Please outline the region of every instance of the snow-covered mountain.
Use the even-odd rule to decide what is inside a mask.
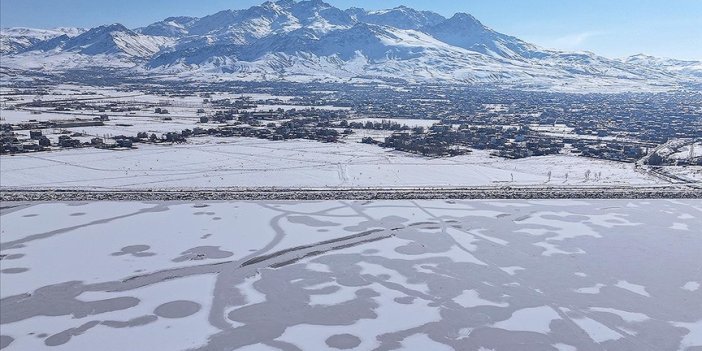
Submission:
[[[427,29],[427,32],[436,38],[451,45],[492,56],[511,59],[522,59],[543,58],[550,55],[542,49],[522,41],[517,38],[499,33],[485,26],[471,15],[462,13],[458,13],[449,19],[441,22]]]
[[[136,29],[135,32],[145,35],[155,36],[172,37],[177,38],[182,37],[188,34],[190,28],[198,19],[194,17],[181,16],[183,17],[169,17],[162,21],[154,23],[146,27]]]
[[[332,81],[343,82],[397,80],[412,82],[437,82],[451,84],[486,84],[514,88],[579,91],[664,90],[681,88],[702,82],[702,63],[638,56],[620,60],[606,58],[590,53],[572,53],[545,49],[490,29],[470,15],[459,13],[447,19],[436,13],[415,10],[404,6],[382,11],[368,11],[356,8],[341,10],[319,0],[278,0],[241,10],[227,10],[200,18],[175,16],[133,31],[117,23],[86,30],[49,31],[14,28],[2,31],[3,59],[0,65],[10,69],[32,69],[50,73],[76,69],[107,67],[116,68],[127,74],[161,75],[166,72],[175,79],[200,80],[212,79],[251,80]]]
[[[388,10],[370,11],[370,12],[357,8],[353,8],[346,11],[355,21],[365,23],[390,26],[400,29],[412,29],[417,30],[436,25],[446,20],[443,16],[429,11],[418,11],[405,6],[402,6]]]
[[[660,58],[642,54],[637,54],[624,59],[625,63],[632,65],[655,68],[661,70],[667,71],[674,74],[681,74],[690,76],[694,76],[702,78],[702,62],[698,61],[684,60],[680,60],[665,58]]]
[[[85,29],[79,28],[67,28],[43,29],[36,29],[30,28],[16,27],[14,28],[0,29],[0,54],[5,55],[9,55],[23,51],[35,45],[40,42],[44,41],[64,35],[69,37],[73,37],[78,35],[85,31]]]
[[[151,57],[162,49],[173,44],[173,41],[163,36],[151,36],[139,34],[127,28],[120,24],[114,24],[96,27],[74,37],[70,37],[65,35],[43,42],[37,43],[36,48],[42,51],[52,51],[73,52],[85,55],[113,55],[126,56],[138,59],[147,59]]]

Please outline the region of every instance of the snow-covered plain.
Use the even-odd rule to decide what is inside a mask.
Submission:
[[[180,145],[138,145],[139,149],[122,151],[100,150],[93,148],[1,157],[0,186],[18,188],[125,189],[212,188],[239,187],[369,187],[535,185],[557,186],[562,185],[633,185],[656,184],[662,181],[649,175],[636,172],[631,164],[595,160],[574,156],[560,155],[511,160],[490,156],[488,152],[476,150],[473,154],[451,158],[428,158],[354,142],[328,144],[304,140],[274,141],[246,138],[227,138],[201,137]],[[585,173],[589,170],[591,174],[587,181]]]
[[[342,349],[457,350],[692,350],[702,347],[702,277],[699,266],[702,238],[696,230],[702,225],[702,204],[698,201],[558,200],[536,201],[377,201],[157,203],[113,202],[23,204],[3,203],[0,212],[0,346],[5,350],[304,350]]]

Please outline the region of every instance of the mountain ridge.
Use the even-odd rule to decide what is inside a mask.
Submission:
[[[190,80],[217,79],[245,80],[336,81],[377,81],[383,77],[412,83],[435,82],[450,84],[492,84],[496,86],[550,90],[607,89],[626,90],[666,90],[679,89],[702,82],[702,62],[665,59],[637,55],[623,59],[610,59],[590,53],[576,53],[545,49],[487,27],[470,14],[458,13],[448,18],[429,11],[419,11],[403,6],[386,10],[368,11],[357,8],[342,10],[320,0],[278,0],[240,10],[225,10],[200,18],[187,16],[171,17],[140,28],[129,29],[119,24],[105,25],[85,30],[56,31],[4,29],[1,36],[3,61],[0,65],[10,69],[40,70],[48,73],[87,68],[118,67],[126,74],[171,74],[176,79]]]

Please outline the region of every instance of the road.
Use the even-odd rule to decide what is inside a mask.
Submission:
[[[575,186],[553,187],[536,186],[530,187],[433,187],[411,188],[251,188],[151,190],[105,191],[83,190],[29,189],[0,189],[0,201],[219,201],[242,200],[390,200],[413,199],[657,199],[702,199],[702,188],[684,185],[666,185],[662,186],[609,186],[597,187]]]

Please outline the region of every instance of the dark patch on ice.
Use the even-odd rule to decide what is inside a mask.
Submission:
[[[192,206],[195,208],[205,208],[210,206],[206,204],[205,204],[196,204]]]
[[[366,231],[373,228],[383,228],[387,229],[400,227],[404,227],[404,223],[408,221],[408,219],[397,216],[388,216],[377,220],[371,220],[363,221],[356,225],[344,227],[344,230],[353,232]]]
[[[112,253],[111,255],[114,256],[130,255],[136,257],[147,257],[157,255],[152,252],[147,252],[151,247],[147,245],[131,245],[133,246],[122,247],[121,251]]]
[[[388,274],[381,274],[377,275],[377,278],[381,280],[387,280],[391,279],[391,276]]]
[[[139,304],[140,300],[133,297],[119,297],[96,301],[84,301],[77,298],[87,287],[80,282],[68,282],[40,288],[31,293],[6,297],[0,300],[0,324],[12,323],[39,316],[71,316],[78,319],[93,315],[132,308]]]
[[[217,221],[222,220],[222,218],[220,217],[213,217],[212,220]]]
[[[50,346],[59,346],[68,343],[72,337],[81,335],[88,330],[100,324],[100,321],[92,321],[84,324],[76,328],[72,328],[53,335],[49,337],[44,341],[45,345]]]
[[[431,222],[415,222],[417,223],[412,223],[407,226],[412,227],[419,226],[430,225],[434,225],[437,223]]]
[[[289,216],[287,218],[289,222],[297,224],[303,224],[312,227],[329,227],[337,226],[341,225],[338,223],[327,221],[323,221],[307,216]]]
[[[406,296],[404,297],[398,297],[394,299],[395,302],[400,304],[409,305],[413,304],[415,297],[411,296]]]
[[[409,255],[419,255],[423,254],[427,252],[425,247],[421,244],[416,242],[412,242],[407,244],[406,245],[395,248],[395,251],[402,254]]]
[[[102,324],[109,327],[114,328],[128,328],[142,326],[152,323],[158,320],[158,317],[155,315],[148,315],[139,317],[126,321],[103,321]]]
[[[181,301],[174,301],[163,304],[159,306],[154,310],[154,314],[160,317],[173,319],[184,318],[192,315],[196,313],[201,310],[201,305],[195,302],[189,301],[179,300]]]
[[[388,237],[386,236],[382,236],[378,237],[373,237],[363,240],[336,245],[334,246],[327,246],[330,243],[326,244],[318,244],[321,246],[325,246],[327,247],[316,250],[309,251],[287,261],[280,262],[270,265],[270,267],[275,268],[280,268],[292,264],[296,263],[303,259],[324,254],[331,251],[340,250],[349,248],[382,240]]]
[[[284,255],[286,254],[322,246],[335,244],[341,242],[366,237],[376,233],[382,232],[384,230],[378,229],[368,231],[348,236],[330,240],[324,241],[314,244],[299,246],[286,249],[275,252],[268,254],[252,258],[248,260],[241,264],[241,268],[247,266],[261,262]],[[300,255],[296,258],[299,259]]]
[[[202,236],[201,239],[206,239],[212,236],[212,234],[206,234]]]
[[[37,217],[39,215],[37,214],[25,214],[27,215],[23,215],[22,217],[27,218]]]
[[[362,341],[359,337],[349,334],[338,334],[330,337],[326,339],[326,344],[330,347],[343,350],[352,349],[358,347]]]
[[[43,339],[44,338],[48,337],[48,334],[46,333],[39,333],[41,334],[37,334],[36,337],[37,338]]]
[[[91,202],[82,201],[78,201],[76,202],[69,202],[65,203],[66,206],[73,207],[80,207],[88,205]]]
[[[87,214],[83,212],[78,212],[70,214],[70,216],[75,217],[79,216],[83,216]]]
[[[513,220],[515,222],[519,222],[524,221],[531,218],[533,214],[533,212],[519,217],[518,217]]]
[[[233,252],[221,250],[220,247],[212,246],[200,246],[182,252],[180,256],[172,260],[174,262],[194,261],[198,260],[213,259],[220,259],[227,258],[233,256]]]
[[[3,349],[9,346],[14,340],[12,337],[4,335],[0,335],[0,349]]]
[[[6,255],[0,255],[0,260],[14,260],[19,259],[25,256],[24,254],[8,254]]]
[[[29,271],[29,269],[27,268],[19,267],[17,268],[10,268],[4,269],[0,271],[1,272],[5,274],[18,274],[23,273]]]

